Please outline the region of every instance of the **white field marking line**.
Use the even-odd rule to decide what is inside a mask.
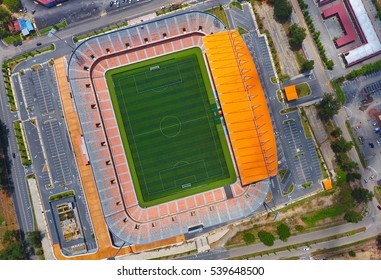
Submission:
[[[155,129],[148,131],[140,133],[135,135],[135,137],[141,137],[139,136],[150,134],[156,132],[161,131],[161,128],[157,129]],[[208,117],[206,116],[200,116],[202,117],[192,119],[187,121],[183,121],[182,123],[180,120],[180,125],[186,124],[197,121]],[[172,127],[173,127],[177,125],[178,124],[173,124],[175,125],[168,126],[165,128]]]
[[[201,86],[199,80],[201,79],[196,79],[199,88],[199,92],[202,98],[203,103],[206,117],[208,117],[208,109],[209,108],[210,111],[210,103],[208,102],[208,108],[204,105],[206,105],[205,102],[209,100],[207,94],[207,90],[205,87],[205,91],[204,93],[201,89]],[[218,160],[220,164],[221,172],[220,176],[223,175],[223,167],[221,161],[221,159],[219,155],[215,137],[212,130],[211,123],[208,119],[208,123],[210,130],[210,134],[211,132],[212,136],[216,150],[215,151],[218,156]],[[192,64],[194,72],[196,77],[198,77],[193,61],[192,60]],[[202,74],[200,68],[200,73],[202,81],[203,79]],[[219,137],[216,125],[215,128],[218,137]],[[223,150],[221,146],[221,149],[222,153],[225,157]],[[206,101],[205,99],[205,95],[207,96]],[[213,122],[214,126],[215,125],[214,123],[214,119]]]
[[[191,187],[193,182],[197,182],[197,177],[194,175],[189,175],[191,176],[187,176],[179,179],[175,179],[174,182],[174,186],[178,188],[179,186],[180,188],[180,185],[177,184],[177,181],[183,180],[189,178],[194,179],[192,180],[194,181],[190,180],[187,181],[191,183],[188,183],[182,184],[181,183],[181,188],[185,188],[182,186],[186,185],[190,187]]]
[[[39,83],[39,84],[43,98],[46,109],[46,113],[50,112],[48,110],[48,108],[47,103],[45,97],[44,91],[42,85],[41,79],[40,76],[38,69],[37,71],[37,75]]]
[[[160,170],[159,173],[160,180],[162,183],[162,190],[160,191],[152,192],[149,194],[153,194],[164,191],[164,186],[161,174],[163,172],[170,171],[174,169],[180,168],[184,166],[191,165],[199,162],[202,160],[198,160],[190,163],[186,161],[180,161],[176,163],[173,167],[165,169]],[[172,190],[172,189],[176,189],[179,188],[175,185],[174,187],[165,189],[165,191]],[[176,165],[181,162],[185,162],[187,164],[183,165],[177,166]]]
[[[145,184],[143,187],[143,185],[139,183],[140,188],[142,189],[144,187],[147,191],[147,183],[145,178],[144,171],[142,167],[142,165],[139,153],[137,148],[137,144],[136,143],[135,138],[131,124],[129,117],[129,114],[125,114],[127,115],[128,126],[129,125],[131,132],[131,134],[135,149],[138,156],[139,164],[139,166],[143,175],[144,184]],[[127,108],[126,101],[124,97],[124,94],[122,94],[122,101],[125,109]],[[120,90],[120,80],[118,80],[119,88]],[[132,157],[132,150],[130,147],[131,157]],[[129,143],[125,143],[128,145],[129,145]],[[135,175],[138,177],[138,174]],[[127,139],[127,135],[125,135],[126,137]],[[134,161],[132,158],[133,161],[134,163]],[[123,120],[122,121],[123,123]]]
[[[54,136],[52,125],[52,122],[47,123],[49,124],[49,129],[50,127],[52,137],[54,141],[54,145],[58,156],[58,153],[59,155],[58,150],[56,140]],[[63,169],[61,161],[61,157],[58,157],[58,159],[61,171],[62,174],[65,182],[64,183],[66,182],[66,177],[64,172]]]
[[[290,122],[289,121],[288,126],[290,130],[291,137],[294,145],[296,154],[299,153],[297,150],[295,139],[291,128]],[[306,178],[304,173],[304,169],[302,168],[302,174],[304,178],[304,181],[306,181]],[[300,156],[298,156],[298,159],[300,166],[303,167],[300,160]]]
[[[196,178],[196,181],[193,183],[197,183],[200,181],[212,179],[216,177],[222,176],[219,174],[213,176],[209,176],[204,159],[201,160],[195,161],[191,163],[187,162],[187,165],[198,162],[203,162],[205,171],[206,171],[207,177],[201,180],[197,180],[197,176]],[[174,187],[165,189],[165,191],[169,191],[175,189],[180,189],[178,188],[180,187],[175,185]],[[164,189],[163,187],[161,191],[150,192],[149,194],[154,194],[162,192]],[[193,186],[190,188],[198,188],[204,186],[205,184],[201,185]],[[161,173],[163,170],[162,169],[159,173],[160,179],[162,183],[162,187],[163,186],[163,182],[162,180]],[[163,169],[165,170],[163,171],[169,170],[176,168],[175,166],[174,167],[167,169]],[[191,175],[191,176],[195,176],[196,175]],[[182,179],[178,179],[176,180],[180,180]],[[186,178],[188,178],[187,177],[183,177]],[[181,161],[184,162],[186,161]],[[182,187],[181,189],[183,189]]]
[[[162,88],[178,84],[183,83],[182,78],[178,65],[181,64],[185,63],[187,61],[185,61],[181,63],[177,63],[172,66],[174,67],[176,66],[178,73],[179,77],[180,75],[180,80],[170,83],[168,83],[164,85],[150,89],[141,91],[137,90],[138,95],[139,94],[142,94],[151,91],[155,91],[157,92],[161,90],[159,89],[163,89]],[[147,76],[148,71],[147,71],[143,73]],[[166,67],[163,69],[167,69],[170,67]],[[156,77],[160,75],[157,75],[153,77]],[[161,74],[160,76],[162,76]]]

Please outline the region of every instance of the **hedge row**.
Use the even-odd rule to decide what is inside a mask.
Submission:
[[[306,22],[309,30],[311,33],[319,52],[321,58],[324,63],[328,69],[332,70],[334,65],[333,61],[327,58],[326,53],[326,51],[320,39],[320,31],[316,31],[315,27],[314,26],[313,21],[307,9],[308,5],[303,1],[305,0],[298,0],[299,5],[301,9]]]

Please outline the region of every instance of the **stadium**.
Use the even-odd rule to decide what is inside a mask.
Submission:
[[[91,217],[102,216],[115,244],[146,244],[177,236],[199,231],[246,217],[254,213],[264,203],[269,191],[269,178],[277,174],[277,162],[276,145],[269,112],[256,69],[248,49],[239,33],[234,30],[229,31],[217,17],[203,12],[189,12],[164,17],[93,37],[80,43],[74,51],[66,65],[70,96],[80,123],[80,134],[76,140],[81,143],[83,164],[91,170],[95,189],[86,186],[91,180],[83,182]],[[97,201],[92,201],[89,194],[98,196]],[[96,207],[99,200],[100,210]]]

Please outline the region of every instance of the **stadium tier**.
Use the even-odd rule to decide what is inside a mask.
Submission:
[[[263,204],[269,190],[269,178],[277,173],[277,162],[276,147],[269,114],[264,96],[253,61],[241,37],[234,31],[226,31],[225,27],[215,16],[201,12],[189,12],[165,17],[94,37],[80,43],[68,62],[68,78],[72,95],[81,125],[82,134],[96,186],[103,213],[108,228],[115,236],[129,244],[144,244],[187,233],[197,227],[205,228],[249,216]],[[155,203],[142,205],[142,196],[137,189],[149,175],[153,179],[144,183],[148,194],[155,200],[159,196]],[[212,184],[219,175],[226,179],[221,184],[205,189],[199,185]],[[217,161],[207,159],[213,149],[220,154]],[[166,148],[160,137],[166,137],[167,141],[175,140]],[[164,189],[175,190],[180,194],[171,197]],[[225,122],[229,134],[218,132]],[[218,112],[220,103],[224,114],[223,119]],[[177,163],[170,168],[166,167],[168,161]],[[180,158],[172,158],[172,148]],[[194,127],[199,127],[203,134],[193,131]],[[195,172],[206,175],[199,179]],[[193,149],[198,147],[203,152],[197,153]],[[203,147],[205,141],[214,145]],[[114,87],[116,98],[111,97]],[[162,200],[162,193],[168,200]],[[184,94],[176,99],[176,94]],[[163,157],[163,153],[171,156]],[[230,170],[229,163],[233,159]],[[222,173],[217,173],[219,167]]]

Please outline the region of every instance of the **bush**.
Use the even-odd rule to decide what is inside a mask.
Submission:
[[[347,211],[349,212],[345,213],[344,218],[347,222],[353,223],[357,223],[362,220],[362,216],[361,213],[360,213],[353,211]]]
[[[290,229],[287,225],[282,223],[283,224],[278,225],[277,228],[277,232],[279,236],[280,240],[286,242],[291,235]]]
[[[260,231],[258,234],[258,236],[262,243],[268,246],[272,246],[274,243],[275,238],[271,233],[264,231]]]
[[[301,68],[302,72],[312,71],[310,70],[314,69],[314,60],[305,60],[302,64]]]
[[[296,24],[292,24],[289,28],[289,33],[288,33],[290,45],[293,47],[299,48],[301,47],[303,42],[306,37],[306,30],[302,27],[301,27]]]
[[[16,12],[17,12],[22,8],[20,0],[3,0],[3,4],[7,6],[11,11]]]
[[[292,12],[292,7],[290,4],[287,0],[275,0],[274,3],[274,14],[277,19],[281,22],[285,22],[289,20]]]
[[[348,252],[349,256],[354,257],[356,256],[356,252],[352,250]]]
[[[372,199],[374,195],[373,193],[366,189],[361,187],[357,188],[355,188],[352,192],[352,196],[355,201],[360,204],[361,203],[367,203],[372,200]]]
[[[255,242],[255,238],[254,234],[248,232],[244,233],[243,238],[243,239],[247,245],[251,244]]]
[[[295,227],[295,231],[296,230],[299,232],[305,231],[303,230],[305,229],[304,226],[300,225],[296,225]]]

